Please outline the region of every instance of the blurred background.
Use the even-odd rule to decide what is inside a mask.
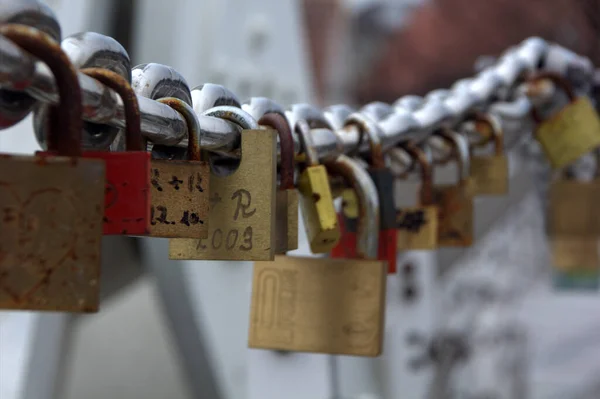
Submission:
[[[548,251],[544,237],[542,201],[536,188],[536,177],[519,154],[512,154],[511,196],[477,203],[476,215],[478,244],[469,250],[403,254],[400,260],[417,265],[413,284],[419,294],[408,302],[400,293],[407,276],[389,276],[385,354],[377,361],[311,354],[275,353],[246,349],[251,263],[167,261],[165,240],[106,237],[104,242],[102,311],[90,316],[0,312],[0,399],[143,399],[454,399],[600,399],[600,302],[597,292],[556,292],[550,287]],[[341,103],[357,106],[373,101],[391,102],[406,94],[423,95],[433,89],[450,87],[456,80],[473,75],[506,49],[533,35],[561,44],[600,65],[600,0],[169,0],[47,0],[60,19],[64,36],[81,31],[95,31],[115,37],[129,52],[133,65],[155,61],[173,66],[186,77],[191,87],[207,82],[225,85],[243,101],[254,96],[267,96],[285,105],[307,101],[322,106]],[[0,137],[1,149],[29,153],[37,147],[29,118]],[[430,349],[437,339],[463,355],[440,367]],[[309,253],[301,233],[300,255]]]

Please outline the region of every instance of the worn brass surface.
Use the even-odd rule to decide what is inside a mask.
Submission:
[[[294,188],[287,190],[278,190],[276,193],[276,241],[275,254],[283,254],[287,252],[298,248],[298,193]]]
[[[558,180],[551,183],[549,194],[548,221],[548,233],[552,236],[567,236],[600,237],[600,209],[598,208],[600,197],[600,181],[597,180],[589,182],[566,180]]]
[[[584,271],[598,271],[600,267],[599,244],[599,238],[552,237],[550,241],[553,259],[553,264],[556,270],[567,272]]]
[[[508,193],[509,187],[509,177],[508,160],[505,154],[500,155],[476,155],[471,157],[470,164],[470,175],[473,180],[474,195],[504,195]]]
[[[437,248],[438,236],[438,208],[435,206],[421,206],[419,207],[407,207],[398,209],[396,217],[397,241],[397,250],[401,251],[406,250],[428,250]]]
[[[103,224],[105,179],[105,165],[99,160],[63,157],[4,156],[0,157],[0,207],[3,222],[0,231],[0,309],[40,310],[76,312],[94,312],[98,310],[99,299],[100,252]]]
[[[600,120],[593,106],[587,97],[579,97],[573,102],[569,104],[550,118],[541,122],[536,131],[536,138],[540,143],[553,168],[558,169],[563,168],[600,145]]]
[[[206,238],[208,234],[209,188],[210,173],[208,163],[200,161],[164,160],[151,160],[151,223],[149,236],[169,238]]]
[[[275,248],[276,182],[276,133],[272,130],[244,130],[241,137],[241,146],[242,156],[238,170],[227,176],[218,176],[213,173],[210,179],[210,196],[209,231],[208,238],[199,240],[189,239],[170,239],[170,258],[183,260],[188,259],[211,260],[273,260]]]
[[[439,212],[438,237],[438,247],[462,247],[471,246],[473,242],[474,232],[474,221],[473,184],[470,179],[458,185],[435,185],[433,189],[434,202],[438,207]]]
[[[256,348],[366,356],[378,356],[382,350],[387,264],[381,261],[355,260],[342,260],[277,256],[274,262],[258,262],[254,263],[252,298],[249,337],[249,347]]]
[[[333,198],[329,182],[326,168],[322,165],[317,165],[313,166],[307,166],[302,172],[298,180],[299,202],[302,211],[308,242],[313,253],[328,253],[336,245],[340,238],[341,234],[335,209],[333,202]]]

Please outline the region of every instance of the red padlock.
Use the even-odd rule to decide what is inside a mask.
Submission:
[[[106,171],[105,208],[103,222],[103,235],[145,235],[149,233],[150,215],[150,192],[149,188],[150,172],[150,153],[146,151],[141,132],[141,123],[138,103],[136,95],[127,80],[112,71],[100,68],[87,68],[80,71],[99,81],[119,94],[123,102],[126,122],[126,152],[92,151],[84,151],[82,157],[105,160]]]
[[[363,115],[356,113],[347,118],[345,125],[354,125],[358,127],[361,135],[360,143],[365,134],[369,137],[370,149],[370,165],[368,172],[377,188],[379,204],[380,227],[378,245],[378,259],[388,261],[388,274],[396,273],[397,242],[397,232],[395,224],[396,213],[393,192],[393,184],[394,178],[390,170],[386,167],[381,145],[379,129],[375,123]],[[343,196],[343,212],[338,217],[341,229],[341,239],[331,253],[332,258],[356,258],[356,238],[358,214],[358,202],[353,191],[345,190]]]

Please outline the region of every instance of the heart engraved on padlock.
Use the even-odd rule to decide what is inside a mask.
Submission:
[[[474,225],[473,217],[474,211],[473,194],[474,190],[472,181],[469,176],[469,150],[466,138],[455,132],[443,129],[436,133],[452,146],[452,153],[458,164],[458,182],[454,185],[435,185],[433,189],[433,201],[438,206],[439,212],[438,235],[438,246],[443,247],[464,247],[473,245]]]
[[[546,71],[540,72],[531,77],[530,82],[534,84],[542,80],[550,80],[566,92],[570,102],[563,109],[553,115],[548,119],[542,120],[535,108],[531,111],[533,118],[538,124],[535,134],[553,169],[560,169],[572,163],[585,154],[600,146],[600,119],[589,98],[585,96],[577,97],[571,86],[565,78],[555,73]]]
[[[278,133],[280,148],[280,178],[279,187],[276,194],[276,243],[275,254],[282,254],[298,248],[298,193],[294,186],[294,145],[290,127],[284,116],[277,113],[272,112],[264,115],[259,119],[259,124],[273,128]]]
[[[475,131],[481,134],[485,131],[482,127],[487,127],[490,135],[474,145],[476,147],[482,147],[492,140],[494,147],[494,154],[488,155],[484,155],[474,152],[475,148],[472,148],[470,163],[470,176],[473,181],[474,195],[504,195],[508,193],[509,187],[509,176],[508,159],[504,151],[504,136],[500,119],[492,114],[483,114],[478,112],[473,115],[475,126]]]
[[[241,158],[239,167],[228,176],[216,175],[213,164],[210,183],[211,205],[209,217],[209,233],[207,238],[198,240],[180,239],[170,240],[169,253],[170,259],[185,260],[189,259],[206,260],[273,260],[275,247],[275,220],[276,180],[277,172],[276,132],[270,129],[261,129],[251,116],[241,109],[229,106],[219,106],[206,111],[204,115],[221,117],[243,124],[241,138]]]
[[[403,144],[403,149],[409,154],[419,167],[421,172],[421,181],[419,205],[415,207],[402,207],[397,210],[396,218],[397,238],[397,250],[401,251],[406,250],[429,250],[437,248],[438,244],[438,207],[434,205],[433,196],[433,167],[426,153],[411,142]]]
[[[150,236],[154,237],[175,238],[207,238],[209,231],[209,215],[210,175],[208,162],[202,160],[199,138],[200,126],[193,108],[182,100],[175,98],[162,98],[156,101],[167,104],[182,115],[186,122],[188,131],[188,143],[187,154],[188,160],[170,160],[156,159],[152,160],[150,177],[152,201],[151,214]]]
[[[381,354],[383,339],[387,264],[373,259],[377,258],[379,218],[376,189],[365,171],[348,157],[341,155],[334,164],[327,163],[328,171],[333,174],[341,174],[353,181],[351,185],[358,193],[362,216],[359,220],[357,254],[362,259],[335,259],[277,256],[273,262],[258,262],[254,263],[251,309],[248,343],[251,348],[271,349],[373,357]]]
[[[34,156],[21,156],[3,155],[0,159],[0,204],[3,220],[0,231],[0,308],[7,309],[93,312],[98,310],[99,291],[100,253],[105,184],[105,169],[102,160],[81,158],[82,100],[78,77],[69,60],[56,42],[37,30],[20,25],[0,25],[0,33],[48,65],[55,78],[61,105],[51,109],[48,150],[58,155],[42,154]]]

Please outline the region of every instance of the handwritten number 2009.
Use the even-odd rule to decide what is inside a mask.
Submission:
[[[218,250],[222,248],[229,250],[233,249],[240,243],[238,249],[244,251],[248,251],[252,249],[253,245],[252,239],[253,235],[253,230],[251,226],[246,227],[241,235],[241,242],[240,239],[240,232],[236,229],[229,230],[226,235],[220,228],[215,229],[210,240],[210,245],[213,250]],[[197,250],[207,250],[207,245],[200,239],[197,246]]]

